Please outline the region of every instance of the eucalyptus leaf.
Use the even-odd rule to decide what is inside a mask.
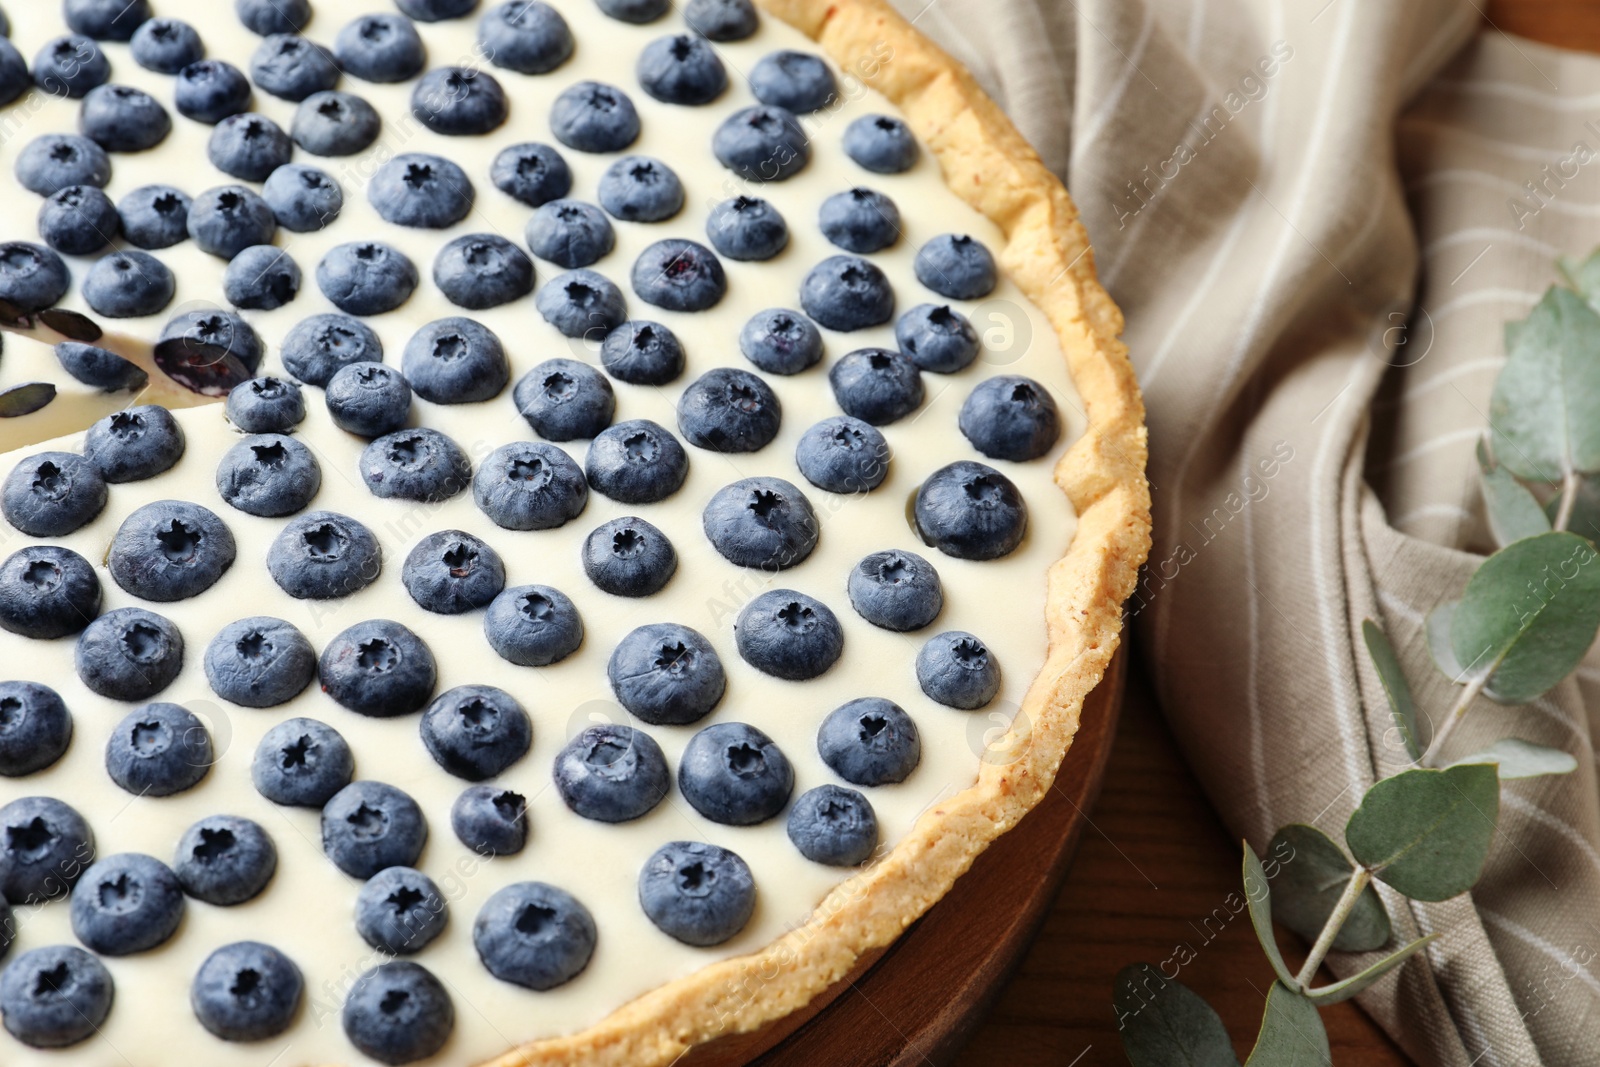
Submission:
[[[1489,674],[1488,694],[1502,703],[1522,704],[1543,694],[1573,671],[1593,641],[1600,624],[1600,557],[1589,541],[1573,533],[1553,532],[1521,540],[1493,554],[1475,571],[1450,619],[1451,649],[1473,677]]]
[[[1573,503],[1565,529],[1585,537],[1592,542],[1600,542],[1600,476],[1579,476]],[[1559,495],[1550,500],[1545,506],[1546,513],[1553,524],[1561,503]]]
[[[1600,305],[1600,252],[1595,252],[1582,261],[1575,257],[1562,256],[1557,259],[1557,269],[1570,286],[1593,306]]]
[[[1496,765],[1500,780],[1518,779],[1572,773],[1577,767],[1577,760],[1567,752],[1514,738],[1508,738],[1496,742],[1483,751],[1453,762],[1451,766],[1470,764],[1492,763]]]
[[[1450,636],[1453,613],[1460,602],[1449,601],[1437,605],[1427,616],[1426,627],[1430,653],[1438,669],[1455,683],[1465,682],[1466,671],[1455,656]]]
[[[1494,764],[1457,765],[1445,769],[1417,768],[1380,781],[1369,789],[1346,825],[1346,841],[1355,859],[1403,895],[1421,901],[1445,901],[1471,888],[1481,873],[1495,829],[1498,812],[1499,782]]]
[[[1496,381],[1491,397],[1489,418],[1496,458],[1513,474],[1528,481],[1555,483],[1568,471],[1589,472],[1600,470],[1600,420],[1591,416],[1600,406],[1600,360],[1594,357],[1600,346],[1600,315],[1573,291],[1552,286],[1519,329],[1506,331],[1507,360]]]
[[[1222,1020],[1205,1000],[1175,980],[1166,979],[1147,962],[1125,967],[1114,980],[1113,1004],[1124,1049],[1132,1067],[1240,1067]]]
[[[1551,519],[1529,489],[1515,478],[1505,467],[1494,467],[1481,470],[1481,479],[1487,519],[1496,544],[1503,547],[1523,538],[1551,531]]]
[[[1396,653],[1386,634],[1373,620],[1363,621],[1363,634],[1368,651],[1386,693],[1394,722],[1408,753],[1413,761],[1420,759],[1422,754],[1417,725],[1417,709],[1410,687]]]
[[[1279,980],[1289,983],[1295,982],[1295,977],[1284,961],[1272,928],[1272,904],[1269,878],[1259,858],[1246,840],[1243,844],[1243,885],[1253,927],[1260,943]]]
[[[1271,910],[1273,918],[1309,942],[1314,942],[1330,917],[1355,869],[1338,845],[1314,826],[1292,823],[1277,831],[1267,853],[1279,864],[1272,880]],[[1391,935],[1390,919],[1376,890],[1369,884],[1362,892],[1332,943],[1332,949],[1348,952],[1374,951],[1387,943]]]
[[[1307,997],[1296,992],[1281,982],[1274,982],[1268,993],[1262,1022],[1255,1046],[1246,1061],[1246,1067],[1330,1067],[1332,1062],[1329,1044],[1316,1004]]]
[[[0,393],[0,418],[12,418],[31,414],[50,404],[56,398],[56,389],[53,384],[42,382],[31,382],[17,385]]]
[[[1320,1007],[1338,1003],[1357,995],[1414,954],[1438,938],[1438,934],[1432,934],[1412,942],[1391,955],[1355,975],[1321,988],[1308,991],[1307,997]]]

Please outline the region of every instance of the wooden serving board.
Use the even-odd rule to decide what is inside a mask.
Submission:
[[[869,1067],[938,1067],[953,1059],[1015,969],[1060,890],[1088,813],[1096,800],[1115,734],[1126,678],[1127,649],[1123,647],[1114,658],[1102,682],[1085,701],[1078,732],[1049,794],[1013,829],[988,848],[946,896],[892,945],[862,960],[851,974],[815,999],[807,1008],[753,1033],[722,1038],[681,1057],[681,1067],[816,1067],[821,1064]]]

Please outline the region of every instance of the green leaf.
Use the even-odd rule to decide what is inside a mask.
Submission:
[[[1499,780],[1493,765],[1480,763],[1443,769],[1417,768],[1378,782],[1369,789],[1346,825],[1346,840],[1356,860],[1405,896],[1422,901],[1445,901],[1471,888],[1481,873],[1494,832],[1498,812]]]
[[[56,389],[53,384],[42,382],[32,382],[17,385],[0,393],[0,418],[19,417],[34,413],[51,403],[56,398]]]
[[[1316,1004],[1280,982],[1274,982],[1268,993],[1264,1015],[1255,1046],[1246,1061],[1246,1067],[1330,1067],[1332,1062],[1329,1044]]]
[[[1470,764],[1494,763],[1501,780],[1528,778],[1549,775],[1569,774],[1577,768],[1577,760],[1567,752],[1514,738],[1508,738],[1496,742],[1485,750],[1453,762],[1451,766]]]
[[[1336,843],[1319,830],[1304,824],[1290,824],[1279,830],[1268,847],[1268,858],[1276,864],[1271,901],[1273,918],[1309,942],[1314,942],[1329,918],[1355,868]],[[1331,945],[1334,949],[1347,952],[1374,951],[1390,941],[1391,925],[1385,908],[1374,887],[1367,885]]]
[[[1426,627],[1430,653],[1438,669],[1458,685],[1466,680],[1466,672],[1455,656],[1451,643],[1450,634],[1453,614],[1460,601],[1449,601],[1437,605],[1427,616]]]
[[[1473,575],[1450,620],[1451,649],[1472,677],[1489,674],[1488,694],[1502,703],[1524,703],[1543,694],[1573,670],[1591,644],[1600,625],[1600,556],[1585,538],[1566,532],[1553,532],[1518,541],[1489,557]]]
[[[1491,398],[1489,418],[1496,458],[1513,474],[1528,481],[1555,483],[1568,471],[1590,472],[1600,470],[1600,420],[1591,416],[1600,406],[1600,328],[1600,315],[1573,291],[1552,286],[1519,329],[1506,331],[1507,360],[1498,377]]]
[[[1393,719],[1408,753],[1413,761],[1421,759],[1422,750],[1419,746],[1416,705],[1406,677],[1393,647],[1384,631],[1373,621],[1369,619],[1363,621],[1363,633],[1370,656],[1387,695]]]
[[[1388,957],[1357,974],[1319,989],[1311,990],[1305,995],[1320,1007],[1334,1004],[1351,998],[1369,987],[1385,974],[1397,967],[1411,956],[1438,938],[1437,933],[1419,939],[1407,945]]]
[[[1278,978],[1287,983],[1295,982],[1295,975],[1289,969],[1283,959],[1272,928],[1272,904],[1269,878],[1259,858],[1246,840],[1243,844],[1243,884],[1253,927],[1260,943]]]
[[[1218,1015],[1205,1000],[1175,980],[1166,979],[1151,965],[1142,962],[1122,969],[1114,981],[1113,1004],[1124,1049],[1132,1067],[1240,1067],[1231,1042]]]
[[[1600,250],[1583,260],[1566,256],[1558,257],[1557,268],[1564,280],[1593,306],[1600,302]]]
[[[1487,517],[1491,533],[1498,545],[1503,547],[1523,538],[1551,531],[1551,520],[1531,491],[1514,477],[1505,467],[1482,468],[1481,479]]]
[[[1600,478],[1580,475],[1571,511],[1565,528],[1594,542],[1600,542]],[[1544,508],[1552,524],[1561,504],[1560,495],[1551,498]]]

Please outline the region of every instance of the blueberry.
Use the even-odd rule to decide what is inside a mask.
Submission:
[[[742,610],[735,624],[736,643],[742,658],[762,672],[791,681],[805,681],[825,673],[842,655],[844,636],[839,621],[830,609],[815,599],[792,590],[773,589],[759,595]]]
[[[49,40],[35,55],[32,65],[33,81],[48,95],[56,97],[81,98],[90,90],[106,82],[110,75],[110,65],[104,53],[94,41],[83,35],[69,34]]]
[[[639,137],[640,119],[634,106],[626,94],[614,86],[592,81],[580,81],[565,89],[553,102],[549,121],[552,133],[563,144],[580,151],[598,153],[622,151]]]
[[[72,31],[99,40],[129,41],[141,24],[152,18],[148,0],[63,0],[62,6],[65,22]]]
[[[364,151],[377,139],[382,122],[375,109],[361,97],[345,92],[330,90],[313,94],[299,104],[289,129],[292,140],[302,149],[314,155],[328,157],[350,156]]]
[[[582,557],[585,572],[593,583],[604,591],[618,596],[637,597],[652,595],[664,587],[677,570],[677,557],[671,542],[658,528],[642,519],[630,516],[611,520],[596,528],[585,540]]]
[[[338,82],[340,71],[336,62],[326,49],[296,34],[284,33],[266,37],[252,56],[250,67],[252,79],[259,88],[274,96],[294,102],[300,102],[313,93],[330,89]]]
[[[79,114],[79,127],[82,133],[108,151],[139,152],[153,148],[162,142],[171,131],[171,120],[165,108],[152,97],[140,90],[125,85],[103,85],[90,90],[84,97]]]
[[[368,586],[379,576],[382,564],[381,548],[371,531],[354,519],[328,511],[319,511],[306,514],[286,524],[268,551],[267,569],[277,584],[294,598],[323,600],[342,598]]]
[[[688,472],[688,457],[682,446],[667,429],[647,420],[632,420],[611,426],[595,437],[586,459],[587,481],[594,490],[620,503],[631,504],[655,503],[667,498],[682,486]]]
[[[372,968],[358,979],[344,1003],[341,1020],[347,1038],[362,1053],[385,1064],[403,1064],[431,1056],[445,1044],[454,1028],[455,1012],[448,992],[435,976],[419,965],[408,961],[391,961]]]
[[[145,250],[160,250],[177,244],[188,238],[187,222],[192,206],[192,199],[179,190],[166,185],[147,185],[134,189],[117,204],[123,236],[128,243]]]
[[[545,74],[557,68],[570,57],[574,49],[574,38],[566,22],[555,8],[539,0],[510,0],[495,7],[480,20],[477,37],[483,51],[496,66],[530,75]]]
[[[58,1048],[78,1044],[97,1033],[109,1014],[113,998],[114,983],[108,970],[95,956],[75,946],[38,947],[19,956],[0,974],[0,1014],[9,1033],[23,1044],[38,1048]]]
[[[942,704],[968,710],[979,708],[993,700],[1000,688],[1000,667],[984,644],[972,634],[959,631],[948,631],[931,638],[918,653],[915,667],[919,685],[928,697]]]
[[[726,72],[714,49],[702,37],[682,34],[655,39],[642,50],[636,63],[636,74],[642,88],[652,97],[665,103],[695,106],[710,103],[723,93],[728,83]]]
[[[255,898],[267,887],[277,869],[277,851],[271,838],[259,824],[246,818],[226,815],[213,815],[193,824],[178,842],[173,868],[184,892],[196,899],[218,906],[233,906]]]
[[[678,238],[669,238],[650,245],[640,255],[632,268],[631,281],[635,292],[646,302],[671,311],[688,312],[704,311],[716,305],[726,293],[727,281],[721,262],[711,250],[696,242]]]
[[[528,585],[505,589],[490,605],[483,620],[487,641],[504,660],[522,666],[545,666],[565,658],[582,645],[583,627],[575,605],[565,594],[546,586]]]
[[[38,233],[46,244],[57,252],[68,255],[87,255],[97,252],[116,239],[120,231],[120,220],[114,204],[104,192],[96,187],[77,185],[64,188],[46,198],[38,213]]]
[[[190,64],[204,58],[204,46],[198,33],[190,24],[174,18],[158,17],[142,23],[135,31],[131,40],[131,53],[136,63],[143,68],[161,74],[174,75]]]
[[[223,119],[215,125],[208,142],[207,154],[213,165],[230,176],[247,181],[262,182],[274,171],[290,162],[293,146],[287,134],[269,118],[254,112],[243,112]]]
[[[829,373],[829,379],[837,402],[849,415],[876,426],[894,422],[915,410],[923,401],[924,391],[919,369],[909,358],[897,351],[878,348],[866,348],[850,352],[834,364]]]
[[[466,685],[447,691],[430,704],[421,721],[422,740],[435,761],[447,772],[470,781],[482,781],[502,773],[525,755],[532,742],[532,725],[528,715],[510,694],[492,686]]]
[[[49,687],[27,681],[0,681],[0,776],[15,777],[29,775],[52,765],[65,753],[73,734],[73,720],[59,694]],[[10,942],[9,914],[0,914],[0,942]]]
[[[434,261],[433,282],[454,305],[470,310],[482,310],[510,303],[531,293],[534,286],[534,265],[525,252],[509,241],[495,234],[479,233],[455,238],[443,247]]]
[[[891,455],[888,443],[881,432],[869,424],[851,416],[835,416],[823,420],[808,429],[801,437],[796,449],[796,464],[806,479],[819,488],[836,493],[865,493],[877,488],[887,476]]]
[[[471,483],[473,475],[470,460],[460,446],[444,435],[431,429],[419,428],[397,431],[375,440],[364,449],[360,464],[360,474],[374,496],[429,503],[436,503],[457,495]]]
[[[763,310],[750,318],[741,331],[739,341],[741,353],[761,370],[782,375],[796,374],[820,362],[823,352],[823,342],[820,332],[812,321],[797,312],[780,308]]]
[[[312,12],[310,0],[234,0],[234,6],[237,17],[251,31],[262,36],[277,34],[297,33],[310,21]]]
[[[367,195],[372,206],[385,221],[405,227],[437,229],[448,228],[467,216],[474,203],[475,193],[471,181],[457,164],[438,156],[421,153],[403,153],[384,162],[368,182]]]
[[[275,310],[293,301],[299,292],[303,280],[299,266],[284,250],[272,245],[257,245],[242,250],[228,265],[224,274],[224,292],[227,299],[239,309],[266,311]]]
[[[168,602],[191,598],[210,588],[233,565],[237,549],[230,529],[215,513],[195,503],[167,500],[144,505],[125,518],[112,541],[106,562],[113,579],[126,591],[147,601]]]
[[[974,461],[958,461],[933,472],[918,490],[914,506],[915,525],[923,540],[947,554],[961,559],[984,560],[995,559],[1010,553],[1022,542],[1028,526],[1027,505],[1013,482],[994,468]]]
[[[71,806],[50,797],[26,796],[7,803],[0,811],[0,896],[13,905],[36,904],[64,897],[95,857],[94,836],[85,820]],[[0,975],[9,975],[18,971],[22,956]]]
[[[297,440],[280,434],[258,434],[243,439],[229,449],[219,462],[216,477],[217,492],[229,505],[248,514],[269,518],[283,517],[303,510],[315,496],[321,485],[320,465],[308,448]]]
[[[572,458],[555,446],[540,442],[513,442],[495,449],[482,463],[473,481],[474,498],[480,510],[501,528],[521,531],[555,529],[581,514],[588,501],[588,489],[583,472]]]
[[[553,773],[556,786],[567,806],[582,817],[600,822],[619,823],[642,817],[657,806],[670,790],[670,776],[665,757],[657,743],[645,732],[623,725],[604,724],[588,727],[577,735],[557,755]]]
[[[784,479],[757,476],[734,482],[717,491],[703,512],[703,530],[720,555],[736,565],[774,571],[783,570],[803,562],[816,547],[820,527],[815,511],[801,490]]]
[[[471,12],[478,5],[478,0],[395,0],[396,5],[407,16],[417,21],[430,22],[459,18]]]
[[[158,259],[142,251],[130,250],[111,253],[97,260],[90,268],[82,284],[83,298],[96,313],[109,318],[141,317],[156,314],[169,305],[175,292],[176,284],[172,271]]]
[[[225,626],[210,643],[204,655],[204,669],[212,690],[223,699],[242,706],[257,708],[273,707],[287,702],[304,691],[317,674],[317,657],[309,641],[291,624],[283,620],[264,616],[241,619]]]
[[[412,389],[400,372],[379,363],[362,360],[344,364],[334,371],[326,383],[325,402],[333,422],[342,429],[361,436],[377,437],[398,429],[406,423],[411,409]],[[315,373],[320,374],[325,367],[316,367]]]
[[[594,951],[597,933],[593,916],[575,897],[557,887],[537,882],[518,882],[499,889],[484,904],[473,925],[473,943],[484,966],[495,978],[535,990],[548,990],[564,984],[584,971]]]
[[[907,125],[900,119],[884,115],[866,115],[853,120],[846,129],[843,138],[843,148],[847,155],[860,166],[873,173],[890,174],[904,172],[914,165],[920,154],[919,145]]]
[[[83,630],[98,613],[101,600],[100,584],[92,566],[78,553],[56,546],[38,545],[22,548],[0,564],[0,628],[35,640],[50,640],[75,634]]]
[[[324,295],[342,311],[357,316],[377,315],[396,309],[407,301],[420,282],[416,266],[402,253],[387,245],[371,241],[340,244],[326,254],[317,267],[317,282]]]
[[[320,808],[335,794],[350,782],[353,776],[353,757],[348,744],[336,730],[316,720],[305,718],[293,718],[275,725],[264,735],[255,752],[251,770],[253,784],[262,796],[276,804]]]
[[[446,67],[430,71],[418,82],[411,99],[411,114],[426,127],[436,133],[447,136],[482,136],[504,124],[509,112],[509,105],[503,89],[495,78],[485,70],[468,67]]]
[[[682,344],[671,330],[657,322],[646,320],[633,320],[622,324],[606,335],[601,347],[601,362],[607,372],[619,381],[639,385],[665,385],[680,376],[685,366],[685,356]]]
[[[949,299],[974,300],[987,296],[997,285],[997,269],[992,255],[983,244],[970,236],[950,234],[944,234],[927,241],[918,252],[914,261],[914,271],[919,281],[934,292]]]
[[[937,571],[926,559],[914,553],[892,550],[873,553],[863,558],[851,572],[847,582],[847,590],[854,608],[864,619],[878,627],[899,632],[916,630],[928,625],[937,617],[943,606],[942,586]]]
[[[661,161],[646,156],[631,155],[622,157],[611,164],[602,175],[598,187],[598,198],[602,206],[613,216],[626,221],[657,222],[666,220],[681,211],[684,200],[683,186],[675,173]]]
[[[620,21],[639,24],[651,22],[663,16],[670,7],[670,0],[596,0],[596,4],[604,14]]]
[[[482,856],[511,855],[522,851],[526,844],[528,832],[526,798],[519,794],[491,784],[478,784],[465,789],[452,806],[451,815],[452,828],[462,844]]]
[[[806,167],[810,158],[809,138],[794,113],[780,107],[756,106],[740,109],[722,123],[713,136],[712,149],[718,161],[748,182],[784,181]]]
[[[716,250],[731,259],[742,261],[760,261],[773,258],[787,246],[789,237],[787,225],[780,213],[766,200],[743,195],[721,202],[712,209],[707,222],[707,235]]]
[[[406,344],[402,359],[402,371],[418,396],[437,404],[457,404],[486,401],[502,392],[509,378],[509,366],[502,343],[493,332],[474,320],[462,316],[433,321],[419,329]]]
[[[420,73],[425,63],[425,50],[420,35],[411,20],[397,14],[375,13],[363,15],[343,27],[335,38],[334,53],[343,71],[363,80],[376,83],[394,83],[408,80]]]
[[[371,620],[354,625],[333,638],[323,650],[320,662],[321,686],[335,702],[354,712],[371,717],[390,718],[420,710],[432,696],[437,672],[433,655],[423,640],[402,624],[385,620]]]
[[[738,855],[721,847],[701,842],[679,841],[662,846],[647,862],[639,875],[639,903],[652,923],[671,937],[686,944],[705,947],[723,943],[742,931],[754,911],[756,891],[750,868]]]
[[[306,411],[302,391],[296,383],[275,377],[262,376],[245,381],[231,391],[226,402],[226,417],[241,431],[252,434],[273,433],[289,433],[304,419]]]
[[[725,42],[742,40],[754,34],[759,26],[758,16],[750,0],[689,0],[684,12],[685,22],[696,32],[712,41]]]
[[[73,453],[59,452],[42,452],[21,459],[7,476],[0,491],[0,509],[9,523],[22,533],[36,537],[57,537],[73,533],[100,514],[108,498],[106,483],[94,463]]]
[[[572,185],[572,174],[564,158],[553,148],[547,144],[529,142],[510,146],[499,152],[492,163],[490,177],[493,184],[504,193],[531,207],[538,207],[546,203],[566,196]],[[526,0],[513,0],[498,10],[523,4]],[[545,6],[532,2],[526,2],[528,8]]]
[[[339,183],[322,170],[298,164],[287,164],[272,172],[263,186],[262,195],[280,226],[296,233],[314,232],[325,228],[338,218],[343,208],[343,193]]]
[[[202,250],[224,259],[231,259],[246,248],[271,243],[276,230],[276,220],[271,208],[261,196],[246,187],[232,185],[210,189],[200,194],[191,204],[187,222],[188,233]]]
[[[686,725],[704,718],[719,703],[726,689],[726,674],[716,651],[704,636],[688,627],[672,623],[639,626],[624,637],[615,647],[607,669],[613,691],[628,712],[653,725]]]
[[[0,104],[11,103],[29,89],[33,83],[26,60],[10,40],[0,35]]]
[[[92,345],[74,341],[63,341],[54,345],[54,353],[62,368],[75,380],[106,392],[140,392],[148,382],[148,373],[134,363],[111,351]]]
[[[834,330],[851,331],[888,322],[893,316],[895,296],[888,279],[875,264],[855,256],[837,255],[825,260],[810,271],[801,285],[801,303],[806,313],[823,326]]]
[[[679,789],[692,806],[710,820],[729,825],[755,825],[773,817],[786,805],[793,787],[793,771],[787,758],[764,732],[738,721],[713,724],[697,733],[686,746],[678,770]]]
[[[184,642],[176,626],[164,617],[139,608],[120,608],[102,614],[89,624],[79,637],[75,652],[75,669],[82,683],[94,693],[114,700],[135,701],[148,699],[167,687],[177,676],[182,666]]]
[[[302,320],[291,329],[283,341],[280,357],[287,371],[303,383],[326,387],[337,371],[353,363],[382,363],[382,344],[375,331],[359,320],[343,314],[325,313]]]
[[[448,920],[448,903],[433,880],[419,870],[405,866],[393,866],[379,872],[364,884],[356,899],[356,929],[364,940],[379,951],[393,955],[408,955],[421,951],[442,932]]]
[[[186,443],[182,428],[166,409],[154,404],[123,409],[94,423],[86,434],[84,451],[86,460],[97,469],[106,482],[121,483],[148,479],[165,472],[182,458]]]
[[[251,98],[250,82],[238,68],[222,60],[201,59],[184,67],[177,75],[174,103],[181,114],[196,121],[213,124],[247,109]]]
[[[839,97],[837,83],[826,63],[817,55],[788,50],[780,50],[765,55],[749,70],[748,79],[752,94],[764,104],[797,113],[813,112],[830,105]]]
[[[292,1024],[303,996],[304,980],[299,968],[279,950],[258,942],[231,943],[212,952],[201,965],[191,986],[190,1001],[197,1018],[206,1030],[225,1041],[249,1042],[265,1040],[285,1032]]]
[[[685,389],[677,405],[679,428],[691,444],[719,452],[742,453],[758,451],[774,440],[780,427],[782,412],[777,396],[766,382],[754,374],[734,368],[718,367],[708,371]]]
[[[610,424],[615,410],[615,396],[609,381],[600,373],[586,364],[570,359],[558,358],[545,361],[532,369],[518,382],[514,392],[515,405],[533,430],[547,440],[562,441],[594,437]]]
[[[900,349],[922,369],[942,373],[954,373],[971,364],[979,353],[979,341],[976,330],[965,316],[946,305],[921,304],[904,313],[896,324],[896,338]]]
[[[201,782],[216,759],[209,734],[199,718],[179,704],[158,702],[145,705],[128,714],[112,730],[105,749],[105,763],[108,774],[119,787],[138,796],[164,797],[188,790]]]
[[[992,458],[1016,461],[1026,461],[1048,454],[1060,436],[1060,419],[1056,404],[1044,387],[1034,380],[1021,376],[1003,375],[986,379],[974,389],[962,406],[959,418],[959,428],[978,451]]]
[[[582,201],[559,199],[544,203],[533,215],[525,227],[525,239],[535,255],[570,270],[589,266],[610,252],[614,246],[614,231],[609,221],[599,208]]]
[[[393,786],[370,780],[358,780],[340,790],[323,806],[321,817],[323,850],[336,867],[353,877],[366,879],[389,867],[414,865],[426,841],[428,830],[422,811],[410,796]]]
[[[88,137],[71,134],[47,133],[33,139],[18,153],[13,171],[22,187],[42,196],[48,196],[68,186],[85,185],[103,188],[111,178],[111,162],[104,149]]]
[[[807,859],[832,866],[848,867],[863,864],[876,849],[879,837],[878,823],[870,802],[858,791],[827,783],[808,791],[797,799],[788,819],[787,830],[790,839]]]
[[[920,762],[920,738],[915,724],[901,707],[883,698],[858,698],[837,708],[825,718],[818,732],[818,751],[824,762],[843,779],[855,785],[874,786],[904,781]]]
[[[425,610],[439,614],[459,614],[486,606],[505,588],[505,566],[495,550],[480,539],[457,529],[435,533],[422,538],[409,553],[402,567],[402,581],[414,601]]]
[[[65,264],[56,253],[45,247],[26,242],[13,241],[0,243],[0,299],[6,300],[25,315],[49,307],[65,296],[70,284],[70,275]]]
[[[196,311],[177,314],[164,326],[154,350],[155,362],[166,374],[193,391],[210,396],[222,395],[241,382],[254,376],[264,354],[264,347],[259,336],[245,320],[234,313],[218,311]]]
[[[901,219],[897,207],[890,198],[874,190],[858,187],[829,197],[823,203],[819,212],[819,225],[825,237],[834,244],[850,252],[865,254],[876,252],[893,245],[900,235]]]

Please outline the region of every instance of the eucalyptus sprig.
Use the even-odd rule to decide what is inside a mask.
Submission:
[[[1291,823],[1274,834],[1265,862],[1244,842],[1243,885],[1253,928],[1275,974],[1247,1067],[1321,1067],[1332,1060],[1318,1008],[1354,996],[1431,944],[1437,934],[1411,941],[1351,977],[1319,987],[1312,984],[1328,952],[1374,953],[1390,943],[1393,925],[1374,881],[1411,900],[1437,903],[1469,891],[1482,874],[1496,827],[1502,780],[1571,773],[1578,764],[1571,754],[1509,735],[1473,754],[1449,758],[1445,750],[1459,723],[1482,701],[1513,708],[1540,698],[1576,668],[1600,631],[1600,281],[1599,250],[1583,261],[1562,259],[1557,268],[1567,287],[1552,286],[1526,319],[1505,326],[1506,361],[1493,388],[1489,427],[1477,450],[1487,522],[1498,549],[1477,568],[1458,599],[1441,603],[1428,614],[1426,629],[1432,662],[1458,689],[1435,729],[1420,708],[1393,645],[1375,621],[1363,622],[1363,637],[1409,765],[1369,788],[1344,827],[1344,848],[1315,827]],[[1118,973],[1113,1001],[1126,1054],[1134,1067],[1239,1067],[1230,1039],[1214,1009],[1165,970],[1141,962]],[[1274,920],[1312,944],[1299,970],[1289,968],[1275,939]]]

